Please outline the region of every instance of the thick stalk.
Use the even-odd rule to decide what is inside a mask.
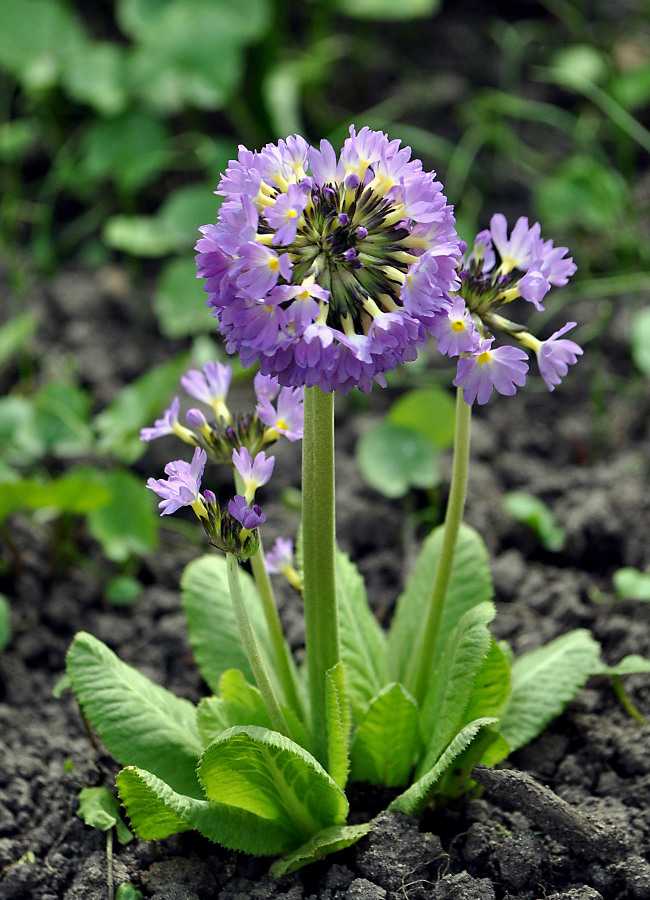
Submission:
[[[227,568],[230,593],[236,620],[244,648],[258,688],[264,701],[265,707],[274,730],[292,739],[292,735],[281,709],[253,633],[248,616],[239,578],[239,562],[233,554],[227,553]]]
[[[423,702],[431,676],[431,672],[452,571],[458,534],[462,522],[466,498],[469,462],[471,423],[471,406],[463,400],[462,388],[457,388],[454,452],[450,490],[445,518],[441,552],[418,652],[414,657],[414,662],[407,680],[414,696],[419,703]]]
[[[262,541],[260,536],[260,543],[258,552],[250,559],[251,566],[260,596],[270,638],[277,673],[286,703],[300,716],[302,716],[302,706],[298,695],[295,678],[295,669],[289,656],[289,651],[284,637],[271,582],[265,565]],[[239,473],[235,470],[235,478],[236,488],[239,494],[244,495],[245,491],[245,485]]]
[[[326,672],[340,661],[340,653],[334,570],[335,547],[334,458],[334,404],[333,393],[324,393],[317,387],[305,388],[303,445],[302,488],[302,523],[305,626],[312,739],[315,757],[328,769],[326,690]]]

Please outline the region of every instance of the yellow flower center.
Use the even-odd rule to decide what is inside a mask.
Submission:
[[[462,332],[465,328],[465,322],[461,319],[457,319],[452,321],[452,329],[457,332]]]
[[[484,351],[478,355],[478,360],[479,364],[485,364],[489,361],[490,357],[490,351]]]
[[[280,266],[279,260],[275,257],[271,257],[268,264],[271,271],[277,271],[279,268],[279,264]]]

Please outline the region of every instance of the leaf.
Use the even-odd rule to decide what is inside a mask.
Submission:
[[[629,599],[639,601],[650,601],[650,573],[643,572],[633,567],[624,567],[614,572],[613,577],[613,583],[617,596],[623,599]]]
[[[154,307],[160,328],[164,335],[171,338],[181,337],[215,329],[215,322],[206,308],[206,295],[203,289],[203,282],[196,279],[196,264],[191,256],[183,256],[166,264],[162,270],[157,284],[154,299]]]
[[[367,601],[364,581],[358,570],[346,554],[337,550],[335,561],[336,592],[339,615],[341,654],[344,665],[346,688],[355,721],[386,681],[385,642],[384,632],[372,612]]]
[[[425,753],[417,766],[417,778],[428,771],[454,736],[466,722],[462,718],[471,698],[471,694],[479,672],[488,654],[492,640],[488,626],[495,614],[495,607],[489,600],[467,610],[447,640],[438,665],[433,671],[433,675],[423,703],[420,719],[422,737],[425,745]]]
[[[4,362],[21,349],[28,342],[36,328],[37,324],[37,319],[32,313],[26,312],[26,313],[15,315],[0,328],[0,363]]]
[[[498,717],[504,709],[511,692],[511,680],[510,663],[502,647],[490,636],[490,647],[474,683],[469,701],[463,716],[464,724],[482,717]]]
[[[600,661],[592,668],[590,674],[595,675],[602,675],[619,676],[633,674],[645,674],[650,672],[650,660],[644,658],[637,654],[632,654],[624,657],[616,665],[608,666]]]
[[[295,837],[273,822],[243,808],[192,798],[173,791],[165,782],[144,770],[128,766],[117,775],[118,789],[132,826],[138,837],[149,840],[157,840],[190,830],[195,830],[208,839],[231,849],[257,855],[279,855],[287,852],[295,847]]]
[[[127,104],[127,97],[125,73],[127,60],[127,50],[117,42],[99,41],[83,43],[74,54],[68,54],[63,61],[62,79],[65,90],[73,100],[89,105],[101,116],[117,116],[125,111]]]
[[[348,702],[343,664],[339,661],[336,666],[326,672],[326,692],[328,743],[328,761],[329,773],[339,788],[344,789],[347,781],[350,767],[349,751],[351,722],[351,711]]]
[[[197,709],[197,724],[204,746],[207,747],[212,740],[234,723],[228,722],[225,712],[225,703],[221,697],[211,696],[210,697],[202,698]]]
[[[442,526],[433,530],[424,543],[413,572],[404,591],[398,600],[396,610],[388,636],[388,657],[389,677],[400,683],[406,683],[406,674],[412,655],[417,647],[437,570],[443,532]],[[434,658],[433,671],[438,667],[438,657],[448,640],[451,633],[467,610],[487,600],[492,600],[493,590],[487,552],[481,538],[472,528],[462,525],[459,533],[450,582],[440,628],[437,647],[429,649]]]
[[[499,729],[513,751],[525,745],[542,732],[548,723],[563,711],[566,706],[576,695],[598,664],[600,653],[600,646],[586,629],[576,629],[525,655],[516,659],[512,667],[512,694],[499,723]]]
[[[434,386],[409,391],[392,405],[388,414],[388,421],[394,425],[406,427],[417,431],[426,437],[434,447],[440,450],[453,446],[455,427],[455,402],[448,391]]]
[[[191,562],[185,569],[181,578],[181,600],[186,619],[189,639],[194,651],[196,662],[204,679],[214,693],[219,693],[222,674],[229,669],[239,669],[250,683],[255,681],[241,641],[229,593],[226,559],[222,554],[203,556]],[[240,570],[240,580],[250,623],[267,665],[267,669],[272,680],[276,677],[272,662],[272,654],[261,601],[252,577],[246,571]]]
[[[10,608],[7,598],[4,594],[0,594],[0,651],[4,650],[9,644],[11,639]]]
[[[215,739],[205,751],[199,763],[197,774],[209,800],[245,811],[259,817],[267,827],[286,834],[286,849],[294,849],[326,827],[345,824],[348,808],[346,796],[315,759],[301,747],[282,735],[264,728],[249,726],[231,728]]]
[[[120,391],[113,403],[95,418],[94,423],[99,435],[99,453],[114,453],[122,462],[131,463],[145,452],[146,443],[140,440],[139,433],[142,427],[152,424],[155,418],[159,418],[173,395],[174,390],[178,391],[179,378],[189,365],[189,354],[182,354],[169,362],[149,369],[145,374]]]
[[[105,588],[105,596],[107,601],[115,606],[128,606],[138,600],[142,593],[143,589],[143,585],[137,578],[126,575],[118,575],[110,578],[107,582]]]
[[[563,528],[559,525],[553,512],[543,501],[533,495],[523,492],[509,492],[504,495],[503,500],[504,507],[511,516],[526,525],[534,532],[543,548],[551,552],[561,552],[566,544],[566,535]]]
[[[333,826],[318,833],[295,851],[272,864],[269,871],[273,877],[278,878],[296,871],[304,866],[321,859],[328,855],[351,846],[371,831],[372,823],[363,823],[356,825]]]
[[[395,3],[394,0],[338,0],[338,6],[341,12],[347,15],[363,19],[374,19],[387,21],[431,16],[438,12],[440,5],[440,0],[403,0],[399,3]]]
[[[389,787],[397,787],[406,783],[414,765],[420,742],[418,704],[402,685],[394,683],[385,687],[372,701],[354,736],[351,753],[352,765],[352,776],[355,781],[364,781]]]
[[[115,896],[115,900],[143,900],[143,896],[142,892],[135,888],[135,886],[131,882],[121,883],[117,889]]]
[[[416,816],[420,814],[427,804],[437,784],[449,767],[471,742],[482,727],[497,722],[492,718],[485,718],[469,723],[455,736],[431,769],[404,792],[397,797],[388,807],[389,811],[400,812]]]
[[[119,117],[91,120],[84,133],[79,168],[80,174],[94,181],[111,180],[129,195],[151,180],[167,166],[170,152],[167,148],[168,130],[160,118],[139,108],[132,108]]]
[[[34,432],[44,454],[49,452],[62,457],[78,456],[87,453],[92,445],[92,433],[87,421],[92,401],[88,392],[68,380],[52,380],[37,392],[33,399],[34,416],[33,421]]]
[[[106,787],[88,787],[81,789],[79,796],[79,807],[76,814],[88,825],[102,831],[106,831],[115,826],[118,840],[122,845],[129,843],[134,837],[121,818],[121,812],[118,800]]]
[[[189,701],[176,696],[123,662],[104,644],[89,634],[80,631],[75,637],[66,657],[67,671],[81,708],[109,751],[123,764],[145,767],[181,792],[198,798],[202,794],[195,773],[196,763],[203,749],[196,721],[196,709]]]
[[[355,456],[357,464],[366,482],[376,490],[390,498],[402,497],[412,488],[431,488],[440,482],[437,463],[438,453],[426,436],[412,428],[385,422],[381,422],[371,427],[362,434],[356,445]]]
[[[88,526],[93,537],[101,543],[103,552],[107,558],[117,562],[126,562],[130,557],[145,555],[156,548],[158,540],[158,517],[155,507],[155,499],[142,480],[129,471],[117,469],[109,472],[96,472],[95,476],[98,482],[110,492],[109,502],[89,511],[87,515]]]
[[[85,477],[82,470],[78,471],[74,469],[54,481],[42,482],[36,479],[26,479],[5,483],[0,486],[0,523],[18,509],[53,509],[57,514],[66,513],[87,513],[106,504],[110,499],[110,492],[95,480]]]

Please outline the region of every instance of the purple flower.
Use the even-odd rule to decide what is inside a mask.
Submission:
[[[193,506],[198,515],[203,506],[203,502],[200,495],[201,480],[207,460],[207,453],[197,446],[190,464],[180,459],[167,464],[164,470],[169,479],[157,479],[149,478],[146,486],[162,498],[159,507],[162,511],[161,516],[173,513],[183,506]]]
[[[475,327],[470,313],[462,297],[456,297],[448,308],[438,315],[431,329],[438,342],[438,349],[441,353],[451,356],[458,356],[462,353],[473,352],[476,348],[480,340],[480,335]]]
[[[287,437],[290,442],[303,439],[303,388],[286,388],[281,389],[277,402],[277,410],[272,404],[268,397],[262,397],[260,402],[256,407],[259,418],[269,428]]]
[[[557,339],[575,326],[576,322],[569,322],[564,326],[554,333],[546,340],[539,343],[536,352],[540,372],[549,391],[553,391],[555,386],[560,385],[562,378],[568,373],[568,366],[576,363],[579,356],[583,354],[583,350],[575,341],[564,339]]]
[[[246,446],[233,450],[232,459],[234,465],[245,484],[246,499],[251,502],[257,488],[265,484],[270,480],[274,467],[275,457],[271,456],[267,458],[264,451],[257,453],[253,460]]]
[[[516,386],[524,386],[528,369],[527,356],[523,350],[509,346],[503,346],[491,349],[493,338],[481,340],[477,349],[473,355],[459,358],[457,374],[453,382],[454,386],[463,388],[464,401],[470,405],[476,399],[479,405],[487,403],[495,387],[500,394],[511,395],[516,392]]]
[[[232,517],[239,521],[245,530],[251,531],[265,522],[266,518],[261,511],[259,506],[255,504],[250,508],[248,508],[245,497],[237,494],[228,504],[228,509]]]
[[[204,227],[197,248],[198,275],[206,280],[204,289],[229,353],[237,352],[245,368],[259,361],[261,374],[275,376],[283,387],[318,386],[325,391],[369,390],[374,382],[384,383],[383,374],[416,356],[439,310],[459,283],[456,270],[460,252],[453,213],[433,172],[426,172],[407,147],[377,131],[352,127],[339,156],[326,140],[316,150],[297,135],[255,153],[240,147],[238,159],[229,164],[216,192],[225,197],[216,225]]]
[[[507,236],[507,219],[501,214],[495,214],[490,221],[490,230],[493,243],[501,258],[500,272],[507,273],[514,268],[526,271],[533,260],[533,251],[540,232],[540,226],[538,222],[529,228],[527,217],[520,217],[513,228],[510,237]]]
[[[265,554],[266,569],[271,574],[282,574],[284,570],[294,565],[294,551],[293,542],[289,539],[278,537],[275,542],[271,550]]]
[[[180,424],[178,419],[180,406],[179,398],[175,397],[171,404],[169,409],[166,410],[161,418],[155,420],[154,426],[146,427],[142,428],[140,432],[140,439],[144,441],[150,441],[168,435],[175,435],[179,437],[187,443],[195,445],[197,442],[195,436],[191,431]]]
[[[277,396],[280,390],[280,386],[275,377],[267,375],[263,375],[258,372],[254,378],[254,388],[257,400],[261,402],[262,398],[267,398],[271,401]]]
[[[225,402],[228,392],[232,376],[232,370],[230,366],[215,361],[206,363],[202,371],[191,370],[181,377],[181,384],[189,395],[214,408],[218,415],[222,415],[229,420],[229,415],[225,406]]]
[[[541,261],[537,260],[532,265],[524,277],[520,279],[517,286],[519,292],[524,299],[532,303],[538,311],[544,311],[541,301],[552,286],[541,271]]]

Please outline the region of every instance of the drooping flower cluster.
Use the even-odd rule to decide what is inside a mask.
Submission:
[[[491,217],[490,229],[478,233],[471,252],[463,257],[460,274],[461,285],[458,293],[438,314],[431,328],[441,353],[459,357],[455,386],[462,386],[465,402],[487,403],[494,389],[509,396],[525,384],[528,367],[528,356],[522,349],[508,345],[493,347],[496,331],[501,331],[536,353],[541,376],[551,392],[583,351],[579,344],[561,337],[577,323],[570,322],[543,342],[498,312],[503,306],[520,297],[534,305],[537,310],[544,310],[542,301],[552,286],[564,285],[577,268],[565,247],[554,247],[552,240],[543,241],[539,222],[530,227],[525,217],[518,219],[508,238],[508,223],[502,214]]]
[[[192,461],[175,460],[165,466],[166,479],[148,478],[147,486],[162,498],[159,506],[162,515],[170,514],[185,506],[191,507],[201,522],[212,544],[243,559],[247,559],[256,552],[259,545],[258,528],[266,519],[254,499],[256,489],[270,481],[276,459],[259,448],[271,446],[282,434],[292,441],[301,440],[303,424],[303,390],[298,388],[281,387],[275,378],[258,374],[254,380],[257,405],[254,415],[233,415],[226,402],[232,375],[231,367],[217,362],[209,362],[200,370],[190,370],[180,380],[187,394],[212,408],[217,419],[209,423],[202,410],[193,407],[186,412],[187,428],[179,423],[180,399],[175,397],[170,407],[154,425],[141,430],[141,439],[147,441],[168,435],[175,435],[195,447]],[[201,494],[201,482],[209,454],[214,461],[232,463],[243,485],[242,492],[229,501],[225,510],[221,509],[213,492],[207,489]]]
[[[216,224],[204,226],[197,247],[198,276],[206,279],[207,301],[226,339],[226,350],[238,353],[244,368],[259,360],[261,373],[275,376],[282,386],[318,386],[325,391],[370,390],[373,381],[384,384],[383,373],[416,356],[438,314],[459,284],[456,270],[460,254],[453,213],[433,172],[425,172],[420,161],[411,159],[410,149],[380,132],[352,127],[339,156],[327,140],[317,150],[297,135],[255,153],[240,146],[238,159],[231,162],[216,191],[225,198]]]

